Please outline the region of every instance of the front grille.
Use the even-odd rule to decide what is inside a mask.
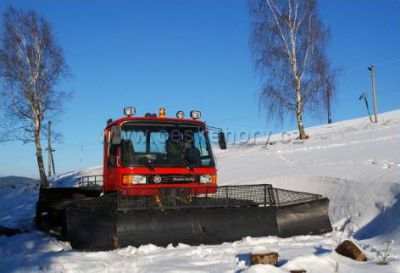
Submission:
[[[171,184],[188,183],[192,183],[199,182],[199,176],[187,175],[150,175],[152,176],[148,176],[148,183],[151,184]],[[154,179],[158,176],[160,179],[161,177],[161,181],[157,183],[154,181],[158,178]]]

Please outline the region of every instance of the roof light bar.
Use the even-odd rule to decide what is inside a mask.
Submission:
[[[132,116],[134,116],[136,112],[136,109],[133,107],[125,107],[124,110],[124,114],[129,117]]]
[[[163,118],[166,117],[166,112],[165,108],[160,108],[159,111],[159,117]]]
[[[196,110],[192,110],[190,113],[191,118],[194,119],[200,119],[201,117],[201,112]]]
[[[176,117],[179,119],[183,119],[185,116],[184,112],[183,111],[179,111],[176,113]]]

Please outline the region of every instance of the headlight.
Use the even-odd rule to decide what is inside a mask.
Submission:
[[[216,183],[216,175],[213,175],[208,174],[204,175],[201,175],[199,181],[202,184],[207,184]]]
[[[138,184],[146,184],[146,176],[140,175],[124,175],[122,178],[122,183],[123,185]]]
[[[133,184],[146,184],[146,176],[138,175],[133,175]]]

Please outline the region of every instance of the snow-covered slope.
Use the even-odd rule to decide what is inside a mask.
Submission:
[[[341,224],[348,232],[357,231],[355,237],[365,239],[379,235],[386,239],[400,239],[400,216],[392,218],[394,212],[400,205],[400,111],[393,111],[380,116],[380,123],[376,124],[370,123],[367,117],[308,129],[307,133],[311,135],[311,139],[303,142],[296,139],[294,134],[273,135],[269,141],[272,145],[265,145],[267,139],[260,139],[257,145],[242,144],[225,151],[218,153],[220,184],[239,184],[270,183],[277,187],[318,193],[329,197],[331,201],[330,214],[333,223]],[[387,223],[378,230],[369,227]]]
[[[35,213],[35,207],[37,199],[39,187],[38,181],[30,178],[11,176],[6,177],[0,177],[0,226],[3,226],[11,228],[30,229],[32,228],[32,219]]]
[[[49,182],[51,187],[78,187],[79,185],[79,178],[83,177],[88,176],[102,175],[102,166],[97,166],[95,167],[94,167],[78,171],[75,171],[57,175],[53,176]]]
[[[297,140],[293,132],[272,136],[266,146],[266,139],[259,138],[255,143],[232,145],[225,151],[216,151],[219,174],[219,184],[241,184],[270,183],[277,187],[319,193],[330,197],[330,216],[336,230],[324,236],[301,236],[284,239],[274,237],[254,238],[244,238],[240,241],[213,246],[194,246],[181,245],[164,248],[148,245],[137,248],[131,247],[109,252],[88,253],[71,250],[68,243],[59,242],[52,238],[35,231],[11,237],[0,237],[0,272],[11,272],[41,271],[50,272],[288,272],[293,269],[306,269],[307,273],[333,272],[338,264],[340,273],[375,272],[400,272],[400,110],[381,114],[379,124],[371,124],[367,118],[363,118],[310,128],[306,132],[312,137],[304,142]],[[0,225],[21,226],[26,227],[26,219],[32,216],[37,188],[33,186],[9,187],[14,182],[11,178],[6,185],[0,184]],[[345,238],[355,238],[370,258],[368,262],[356,262],[338,255],[332,250]],[[249,252],[259,246],[280,252],[280,263],[278,269],[267,266],[249,266]],[[101,166],[55,177],[52,186],[75,186],[77,177],[102,173]],[[386,240],[394,240],[390,247],[392,260],[388,266],[377,265],[379,251],[384,248]]]

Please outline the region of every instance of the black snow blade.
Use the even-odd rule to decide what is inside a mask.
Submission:
[[[217,244],[239,240],[247,236],[258,237],[270,235],[284,237],[299,235],[320,234],[332,231],[328,213],[329,199],[319,195],[273,188],[271,185],[248,185],[244,186],[224,186],[207,190],[201,189],[199,194],[188,188],[158,189],[157,195],[147,196],[137,196],[127,195],[121,192],[117,194],[78,201],[66,209],[66,218],[68,234],[68,238],[73,248],[85,250],[109,250],[131,245],[138,246],[150,243],[161,246],[182,243],[193,245],[206,244]]]

